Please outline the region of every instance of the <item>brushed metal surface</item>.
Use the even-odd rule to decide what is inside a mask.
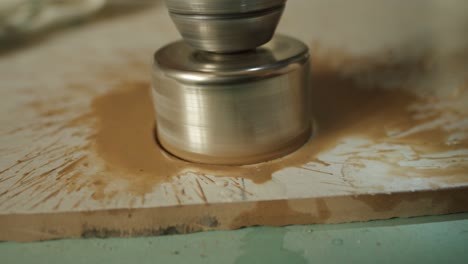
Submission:
[[[208,54],[195,50],[181,41],[169,45],[156,52],[153,73],[153,98],[155,105],[158,140],[166,150],[183,159],[201,163],[232,165],[256,163],[276,158],[294,151],[307,141],[311,132],[311,121],[309,111],[309,74],[308,49],[303,43],[288,37],[276,36],[270,43],[245,54]]]
[[[182,14],[230,14],[245,13],[263,10],[281,6],[285,4],[286,0],[189,0],[166,0],[166,4],[170,12]]]
[[[221,53],[227,53],[238,52],[253,49],[266,43],[271,39],[279,22],[285,6],[281,6],[277,8],[264,10],[264,11],[245,14],[227,15],[190,15],[170,13],[171,18],[182,36],[193,48],[206,51]]]

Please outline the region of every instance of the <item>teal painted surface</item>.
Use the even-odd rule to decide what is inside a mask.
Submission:
[[[308,263],[303,254],[304,251],[299,248],[301,247],[290,249],[285,248],[284,243],[285,236],[290,232],[288,228],[268,228],[264,227],[262,228],[259,227],[255,228],[251,228],[249,232],[240,240],[242,244],[240,250],[243,254],[236,259],[235,263],[280,263],[297,264]]]
[[[30,243],[16,243],[6,242],[0,243],[0,263],[65,263],[69,264],[88,263],[256,263],[419,263],[468,263],[468,213],[444,216],[403,219],[397,219],[348,224],[293,226],[281,228],[263,227],[248,228],[234,231],[220,231],[162,237],[95,239],[70,239]]]

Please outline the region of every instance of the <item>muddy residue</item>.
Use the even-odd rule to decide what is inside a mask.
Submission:
[[[167,180],[171,177],[178,174],[183,168],[184,163],[168,155],[156,144],[153,134],[155,124],[148,83],[124,83],[121,88],[103,96],[97,98],[92,102],[93,113],[98,119],[98,131],[94,139],[95,145],[95,149],[101,158],[105,160],[109,170],[120,170],[125,173],[118,175],[131,175],[128,180],[132,181],[134,188],[136,184],[145,191],[147,187],[152,189],[152,183],[163,180]]]
[[[322,152],[334,148],[344,137],[361,136],[372,139],[377,142],[386,142],[396,144],[407,144],[425,153],[458,150],[467,147],[466,140],[460,140],[454,144],[447,144],[448,132],[441,126],[435,126],[429,129],[411,130],[421,124],[427,123],[449,113],[465,115],[446,105],[438,110],[416,111],[415,108],[437,103],[438,99],[431,97],[420,98],[405,89],[381,89],[378,81],[364,86],[356,81],[357,77],[346,74],[340,71],[353,66],[353,60],[345,57],[341,60],[313,57],[312,108],[311,118],[315,120],[316,132],[306,145],[294,153],[276,160],[248,166],[214,166],[191,163],[179,159],[165,152],[156,142],[154,136],[155,118],[150,93],[150,84],[146,82],[125,82],[111,92],[96,98],[92,103],[93,111],[92,115],[98,118],[97,131],[94,141],[94,148],[107,165],[109,170],[122,172],[114,175],[123,175],[131,183],[133,192],[140,194],[148,193],[157,183],[188,172],[246,178],[258,183],[268,181],[273,173],[287,167],[299,167],[309,162],[317,161],[317,155]],[[375,68],[366,68],[366,74],[373,70],[378,71],[386,70],[381,65]],[[392,67],[393,71],[406,70],[404,67],[400,69]],[[466,168],[456,168],[457,172]]]
[[[254,165],[242,166],[224,166],[197,164],[181,160],[171,155],[162,149],[155,140],[154,135],[155,119],[150,94],[150,83],[126,83],[110,93],[97,98],[93,102],[93,113],[98,119],[98,131],[95,137],[95,149],[101,158],[105,160],[109,169],[122,171],[129,176],[133,185],[140,183],[145,190],[152,187],[152,183],[168,180],[175,176],[188,172],[247,178],[257,183],[261,183],[271,179],[272,173],[286,167],[299,166],[316,159],[316,154],[335,146],[342,136],[365,132],[369,136],[381,136],[383,132],[378,121],[386,115],[393,116],[404,115],[406,106],[409,102],[413,102],[417,98],[401,92],[384,92],[360,91],[349,81],[341,81],[330,76],[326,79],[328,91],[324,94],[316,94],[313,105],[318,128],[316,133],[304,147],[294,153],[279,159]],[[347,100],[337,101],[333,93],[340,93],[336,88],[347,87],[341,96]],[[380,107],[383,105],[393,106],[388,108]],[[365,115],[371,111],[372,115]]]

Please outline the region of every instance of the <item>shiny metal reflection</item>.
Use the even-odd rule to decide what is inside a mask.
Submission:
[[[279,22],[285,6],[279,6],[279,7],[258,12],[244,14],[224,15],[193,15],[170,13],[170,16],[184,40],[194,48],[200,50],[221,53],[227,53],[238,52],[253,49],[266,43],[271,39]]]
[[[276,158],[294,151],[306,142],[311,132],[311,122],[309,114],[309,74],[308,49],[303,43],[289,37],[277,36],[271,42],[253,51],[236,55],[203,53],[195,50],[181,41],[169,45],[156,52],[153,73],[153,96],[156,114],[158,139],[164,148],[175,155],[187,160],[201,163],[235,165],[256,163]]]
[[[209,14],[214,15],[227,14],[248,13],[272,8],[281,6],[285,4],[286,0],[166,0],[166,4],[170,12],[181,14]]]

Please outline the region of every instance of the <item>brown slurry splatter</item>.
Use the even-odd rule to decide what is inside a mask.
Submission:
[[[318,153],[335,147],[346,136],[360,135],[383,142],[406,144],[431,152],[454,150],[466,145],[465,141],[451,147],[443,143],[448,133],[439,129],[421,131],[404,137],[390,138],[386,133],[386,128],[398,128],[401,132],[429,120],[427,118],[415,120],[409,106],[413,104],[423,104],[435,98],[424,99],[399,89],[385,90],[378,87],[361,87],[352,77],[344,75],[337,70],[337,59],[330,60],[314,56],[313,63],[312,116],[316,123],[316,133],[306,145],[294,153],[276,160],[248,166],[217,166],[191,163],[179,159],[165,152],[156,142],[153,134],[155,122],[150,92],[150,84],[146,82],[125,82],[109,93],[98,97],[92,102],[92,115],[98,118],[97,134],[94,138],[94,148],[110,170],[123,173],[115,173],[115,177],[123,177],[131,183],[131,191],[137,194],[144,194],[152,190],[155,185],[163,181],[170,181],[172,177],[188,172],[192,172],[200,175],[207,174],[247,178],[257,183],[268,181],[274,172],[287,167],[300,167],[308,162],[315,161],[326,165],[316,157]],[[353,64],[351,59],[343,59],[341,64]],[[105,181],[111,181],[113,177],[103,177]],[[380,65],[375,70],[382,70]],[[96,185],[97,188],[107,184]]]
[[[330,164],[318,158],[318,154],[336,147],[343,138],[358,135],[371,139],[377,143],[391,143],[410,146],[421,153],[434,153],[452,150],[466,149],[468,145],[465,139],[450,145],[444,143],[449,133],[439,127],[417,132],[400,137],[387,136],[387,130],[406,131],[420,124],[434,120],[449,112],[466,118],[466,111],[460,112],[448,106],[437,109],[425,117],[415,118],[415,111],[409,107],[416,105],[438,104],[438,99],[434,97],[418,97],[409,92],[403,80],[401,89],[393,89],[383,88],[385,80],[373,82],[373,87],[364,86],[358,81],[362,75],[371,76],[385,75],[389,72],[405,72],[414,67],[414,63],[406,67],[403,63],[387,66],[379,62],[375,65],[374,61],[354,58],[343,53],[333,52],[323,55],[323,52],[312,52],[312,108],[311,117],[316,123],[315,134],[301,149],[282,158],[259,164],[244,166],[216,166],[191,163],[179,159],[164,151],[154,139],[154,132],[155,123],[149,83],[138,78],[127,78],[119,85],[106,94],[97,96],[93,99],[91,113],[70,119],[66,124],[58,123],[45,135],[53,136],[65,127],[88,125],[95,130],[88,138],[91,143],[76,150],[90,150],[105,161],[105,169],[88,180],[75,175],[84,167],[96,162],[92,156],[80,158],[61,169],[58,178],[67,178],[64,184],[78,188],[66,188],[69,193],[90,186],[94,192],[93,197],[98,200],[110,198],[116,191],[107,191],[106,187],[115,180],[122,180],[128,183],[127,192],[136,195],[142,195],[152,191],[155,186],[162,182],[171,181],[174,176],[179,176],[187,172],[192,172],[199,175],[211,175],[246,178],[258,183],[269,181],[273,173],[287,167],[303,167],[305,163],[314,162],[328,167]],[[467,168],[462,166],[434,169],[398,168],[398,164],[390,164],[395,168],[394,175],[406,176],[409,172],[423,176],[437,176],[461,174],[465,177],[453,179],[447,176],[447,180],[455,183],[466,180]],[[46,104],[30,103],[29,107],[36,109],[42,117],[52,117],[59,114],[63,107],[69,100],[61,97]],[[11,171],[32,158],[31,154],[4,171]],[[459,90],[457,97],[468,95],[468,88]],[[357,63],[361,71],[345,71]],[[74,90],[81,90],[85,85],[72,84]],[[57,109],[45,107],[53,104],[57,101]],[[89,87],[83,90],[90,95]],[[108,77],[116,79],[115,73]],[[37,155],[44,154],[42,149]],[[402,76],[397,73],[390,76]],[[26,173],[24,178],[31,178]],[[365,157],[369,159],[382,157]],[[47,126],[41,123],[37,126]],[[359,158],[359,152],[354,155]],[[1,180],[9,179],[4,176]],[[97,123],[90,122],[97,119]]]

